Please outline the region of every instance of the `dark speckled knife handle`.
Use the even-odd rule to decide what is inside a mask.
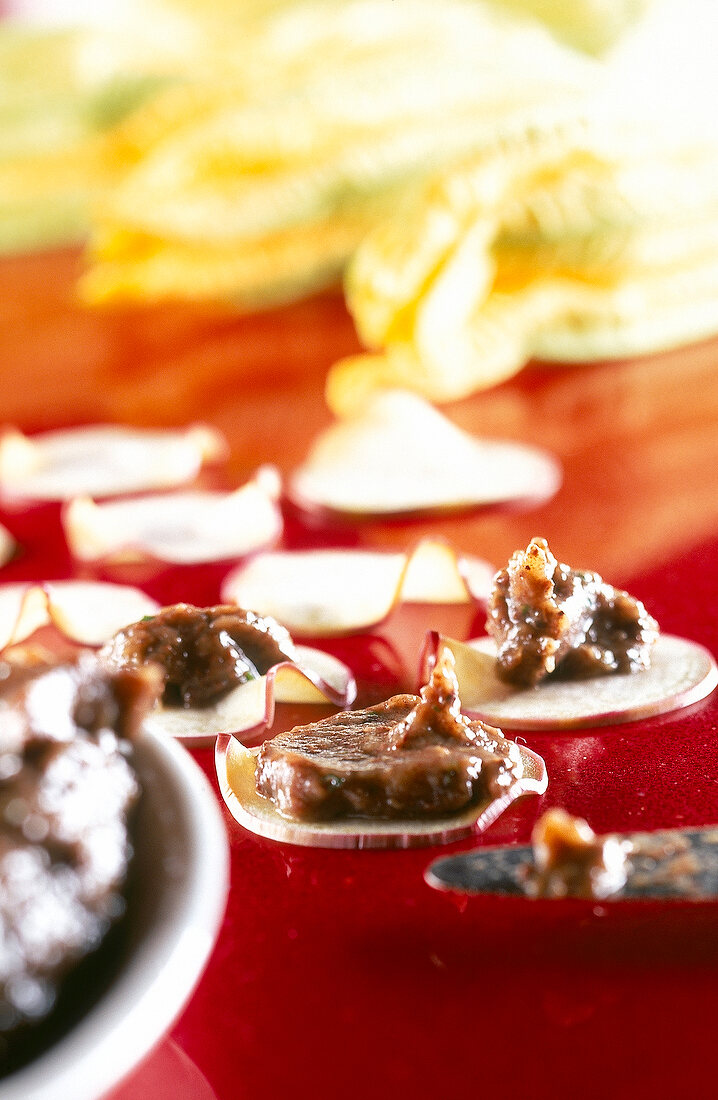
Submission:
[[[695,829],[671,829],[648,833],[624,834],[619,838],[631,842],[632,850],[627,857],[625,886],[600,902],[635,899],[710,900],[718,897],[718,826]],[[427,869],[425,878],[430,885],[440,889],[480,895],[503,895],[529,897],[524,884],[526,872],[532,865],[532,849],[527,846],[515,847],[488,847],[436,860]]]

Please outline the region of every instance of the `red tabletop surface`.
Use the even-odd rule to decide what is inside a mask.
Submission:
[[[718,823],[718,694],[691,708],[648,721],[577,732],[524,733],[526,743],[545,757],[550,780],[546,795],[524,797],[481,837],[442,849],[355,852],[300,848],[254,838],[225,813],[231,852],[231,892],[218,943],[194,996],[163,1045],[113,1093],[113,1100],[169,1097],[225,1100],[406,1095],[414,1100],[462,1095],[549,1098],[708,1096],[715,1093],[713,1035],[718,1006],[718,910],[711,904],[548,902],[457,897],[430,889],[422,875],[435,855],[477,844],[526,842],[539,812],[554,804],[585,816],[598,831]],[[641,360],[560,368],[533,365],[511,382],[446,408],[453,421],[482,435],[540,443],[560,457],[566,476],[558,496],[540,508],[333,530],[288,517],[286,544],[404,547],[429,530],[499,566],[533,535],[545,535],[561,561],[598,570],[645,601],[666,631],[693,638],[718,653],[716,556],[718,552],[718,341]],[[202,419],[224,430],[232,453],[221,479],[235,485],[263,461],[290,472],[329,417],[321,392],[328,365],[358,344],[338,293],[260,316],[236,318],[227,310],[193,306],[97,313],[83,311],[72,299],[78,256],[68,253],[0,263],[2,418],[27,430],[98,421],[164,426]],[[400,609],[386,626],[366,636],[322,644],[353,666],[362,702],[414,686],[424,631],[441,627],[464,638],[482,632],[482,613],[419,606]],[[2,581],[80,576],[65,548],[55,505],[2,516],[24,548],[21,558],[2,569]],[[216,602],[228,564],[125,575],[162,601]],[[193,752],[216,788],[212,750]],[[278,724],[298,721],[298,709],[279,708]],[[83,567],[80,575],[119,579],[105,571]]]

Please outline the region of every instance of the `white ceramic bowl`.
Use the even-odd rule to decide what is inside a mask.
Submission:
[[[94,1100],[116,1084],[137,1065],[168,1030],[193,991],[214,944],[225,907],[228,884],[228,844],[218,800],[205,777],[185,749],[174,742],[148,732],[137,745],[136,762],[144,792],[139,809],[135,842],[134,883],[126,916],[129,945],[127,955],[105,992],[81,1019],[64,1037],[25,1067],[0,1081],[1,1100]]]

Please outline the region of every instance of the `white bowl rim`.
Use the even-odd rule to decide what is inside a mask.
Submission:
[[[213,948],[225,910],[229,879],[229,852],[225,826],[218,799],[201,769],[182,746],[147,729],[137,744],[138,773],[148,765],[161,771],[164,787],[188,833],[190,850],[182,879],[182,889],[171,921],[164,920],[160,928],[152,928],[117,978],[84,1017],[63,1038],[24,1067],[0,1081],[1,1100],[95,1100],[116,1085],[136,1067],[167,1032],[190,997]]]

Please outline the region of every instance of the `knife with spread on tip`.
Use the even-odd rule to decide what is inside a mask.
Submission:
[[[560,810],[551,810],[536,824],[531,845],[487,847],[435,860],[425,872],[426,883],[438,889],[477,895],[499,895],[530,898],[583,898],[595,901],[633,900],[676,900],[703,901],[718,898],[718,826],[667,829],[657,831],[597,836],[583,819],[574,818]]]

